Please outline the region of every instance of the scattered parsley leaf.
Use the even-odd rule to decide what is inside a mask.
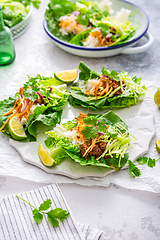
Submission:
[[[147,165],[152,168],[156,165],[155,164],[156,160],[154,159],[152,159],[149,157]]]
[[[59,221],[63,221],[69,216],[69,212],[68,212],[65,210],[63,210],[60,208],[53,209],[47,212],[45,211],[48,210],[50,208],[52,203],[50,199],[48,199],[42,203],[38,209],[19,196],[17,195],[15,196],[22,200],[26,203],[30,205],[33,209],[34,208],[32,212],[33,213],[33,217],[36,223],[41,223],[43,219],[43,214],[46,214],[50,222],[54,227],[58,227],[59,225]]]
[[[140,157],[137,161],[139,165],[142,165],[147,163],[148,159],[146,156],[142,156],[144,157]]]
[[[130,172],[131,176],[135,177],[139,177],[141,174],[141,173],[137,166],[147,164],[149,168],[150,166],[151,168],[155,167],[156,163],[156,161],[160,160],[160,158],[156,159],[153,159],[149,157],[149,158],[145,156],[143,156],[141,157],[138,159],[137,158],[137,163],[139,164],[135,165],[131,160],[128,160]]]
[[[35,209],[31,212],[33,213],[33,217],[36,223],[39,223],[37,224],[41,223],[42,219],[43,221],[43,214],[40,213],[38,209]]]
[[[59,226],[59,224],[58,220],[62,222],[63,221],[69,216],[69,213],[65,210],[60,209],[62,208],[58,208],[54,209],[50,211],[47,213],[48,217],[48,219],[51,223],[53,226]],[[56,225],[53,225],[54,224]]]
[[[40,211],[44,211],[49,209],[52,203],[50,199],[45,200],[47,201],[43,201],[45,202],[41,204],[38,210]]]
[[[134,163],[130,160],[128,160],[130,173],[132,177],[139,177],[141,174],[140,170],[138,169]]]

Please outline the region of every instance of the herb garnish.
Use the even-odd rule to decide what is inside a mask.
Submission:
[[[46,214],[48,219],[54,227],[58,227],[59,225],[59,221],[63,221],[69,216],[69,212],[65,211],[67,210],[63,210],[60,208],[56,208],[51,210],[47,212],[46,211],[50,208],[52,203],[50,199],[45,200],[39,207],[40,208],[37,208],[32,205],[22,198],[19,196],[17,195],[15,196],[22,200],[26,203],[30,205],[30,206],[35,209],[32,211],[33,215],[33,217],[36,223],[41,223],[43,219],[43,214]]]
[[[132,177],[139,177],[141,176],[141,172],[137,166],[143,165],[145,164],[149,165],[147,166],[152,168],[155,167],[156,160],[157,162],[160,158],[156,159],[153,159],[149,157],[149,158],[145,156],[143,156],[141,157],[138,159],[137,158],[137,163],[139,164],[135,164],[130,160],[128,160],[130,173]]]

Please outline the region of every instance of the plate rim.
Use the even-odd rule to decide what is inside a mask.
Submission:
[[[47,21],[44,15],[43,26],[43,27],[48,36],[57,43],[63,45],[65,47],[71,48],[77,50],[82,50],[87,52],[88,50],[89,52],[91,51],[95,52],[100,51],[106,51],[119,49],[135,43],[136,42],[141,38],[143,37],[143,36],[147,31],[149,27],[150,22],[148,16],[144,10],[140,7],[136,5],[125,0],[118,0],[116,1],[123,2],[124,2],[137,8],[143,13],[146,19],[147,25],[146,23],[145,30],[139,36],[127,42],[117,46],[103,47],[89,48],[81,46],[71,44],[64,41],[58,38],[52,34],[49,30],[47,25]]]

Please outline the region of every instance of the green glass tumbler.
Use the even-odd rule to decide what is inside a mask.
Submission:
[[[15,57],[15,51],[12,36],[12,34],[9,28],[4,25],[2,12],[2,8],[0,5],[0,66],[2,66],[10,64],[14,61]]]

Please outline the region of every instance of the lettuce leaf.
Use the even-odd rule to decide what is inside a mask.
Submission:
[[[130,40],[134,35],[137,29],[137,27],[132,27],[131,23],[129,22],[127,22],[127,24],[121,26],[121,27],[122,28],[118,27],[120,23],[116,21],[115,23],[114,21],[109,24],[108,25],[108,21],[105,23],[101,22],[96,24],[93,29],[89,29],[85,31],[81,32],[77,34],[71,39],[69,43],[76,45],[83,46],[83,41],[85,41],[89,35],[90,32],[97,31],[101,31],[103,37],[107,36],[107,35],[110,31],[110,27],[112,27],[116,29],[116,35],[119,37],[115,37],[113,34],[112,37],[112,38],[114,41],[115,42],[110,45],[114,46],[122,44]],[[114,23],[118,24],[116,28]],[[123,28],[123,32],[122,30]]]
[[[66,153],[71,160],[76,162],[83,166],[92,166],[103,167],[115,169],[117,171],[118,171],[123,167],[124,167],[127,162],[129,157],[127,153],[120,159],[120,156],[116,157],[115,153],[112,158],[108,158],[107,160],[103,158],[101,158],[101,161],[97,161],[94,156],[89,157],[89,159],[87,161],[82,157],[80,155],[76,155],[73,153],[69,151],[66,151]],[[120,167],[118,166],[119,160],[121,164]]]

